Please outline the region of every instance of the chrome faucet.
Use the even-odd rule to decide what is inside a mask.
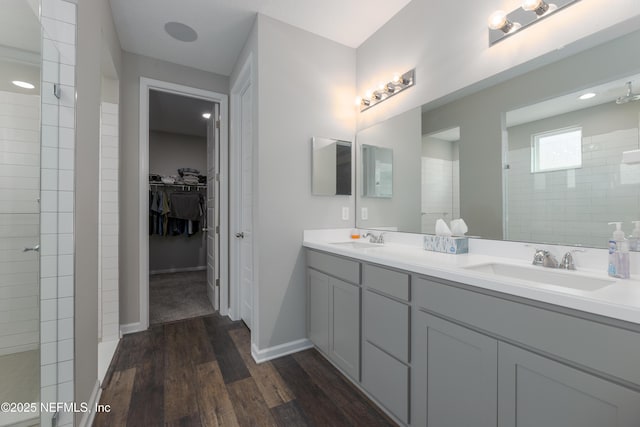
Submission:
[[[377,237],[374,233],[370,232],[366,232],[363,236],[364,238],[369,237],[369,240],[371,243],[384,244],[384,237],[383,239],[384,232],[381,232]]]
[[[536,249],[536,250],[532,264],[535,265],[551,268],[558,268],[558,262],[556,258],[550,251],[541,249]]]
[[[573,257],[573,253],[578,252],[585,252],[585,250],[576,249],[574,250],[570,250],[566,252],[562,259],[558,268],[570,270],[576,270],[576,269]]]

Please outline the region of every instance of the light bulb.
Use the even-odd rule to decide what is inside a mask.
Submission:
[[[371,99],[373,95],[373,91],[370,89],[368,89],[365,93],[365,99],[369,100]]]
[[[527,11],[533,11],[537,9],[543,2],[542,0],[524,0],[522,3],[522,8]]]
[[[206,119],[210,119],[211,115],[211,113],[206,112],[208,113],[204,113],[203,112],[202,117]]]
[[[497,10],[490,15],[488,21],[488,25],[490,29],[497,30],[502,30],[508,22],[505,12],[501,10]]]
[[[400,75],[396,73],[393,76],[392,82],[395,84],[399,84],[401,79]]]
[[[355,104],[356,106],[360,106],[362,103],[362,97],[358,96],[355,99]]]
[[[581,100],[585,100],[590,99],[596,96],[596,94],[592,92],[588,93],[586,93],[580,96],[579,99]]]
[[[36,87],[32,84],[27,82],[21,81],[15,80],[17,81],[12,81],[12,85],[13,84],[16,86],[26,89],[33,89]]]

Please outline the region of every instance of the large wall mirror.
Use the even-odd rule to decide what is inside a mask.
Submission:
[[[394,182],[394,195],[384,206],[372,204],[361,193],[357,195],[357,226],[363,228],[381,228],[418,233],[433,233],[435,220],[463,218],[469,226],[469,235],[490,239],[605,247],[612,230],[607,222],[624,221],[623,228],[628,235],[632,229],[631,221],[640,220],[640,165],[622,163],[622,152],[639,149],[640,103],[632,96],[640,92],[640,57],[631,54],[640,43],[640,30],[604,44],[437,107],[425,105],[358,132],[357,145],[386,139],[394,154],[394,179],[403,174],[403,184]],[[629,87],[626,82],[631,82],[632,95],[628,97]],[[362,207],[367,209],[366,220],[361,213]],[[406,131],[418,127],[418,132]]]

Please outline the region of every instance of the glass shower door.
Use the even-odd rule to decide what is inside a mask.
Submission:
[[[0,116],[0,402],[4,403],[0,411],[0,426],[27,426],[40,425],[41,364],[40,224],[41,212],[41,104],[41,28],[36,4],[22,0],[3,0],[0,22]]]

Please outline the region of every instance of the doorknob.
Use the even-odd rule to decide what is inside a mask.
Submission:
[[[27,252],[32,251],[39,252],[40,250],[40,246],[38,243],[36,246],[24,248],[23,252]]]
[[[242,238],[240,239],[244,238],[244,233],[242,232],[238,232],[240,233],[237,233],[236,232],[235,237],[240,238]]]
[[[214,230],[211,228],[206,227],[208,228],[204,228],[203,227],[202,232],[206,232]]]

